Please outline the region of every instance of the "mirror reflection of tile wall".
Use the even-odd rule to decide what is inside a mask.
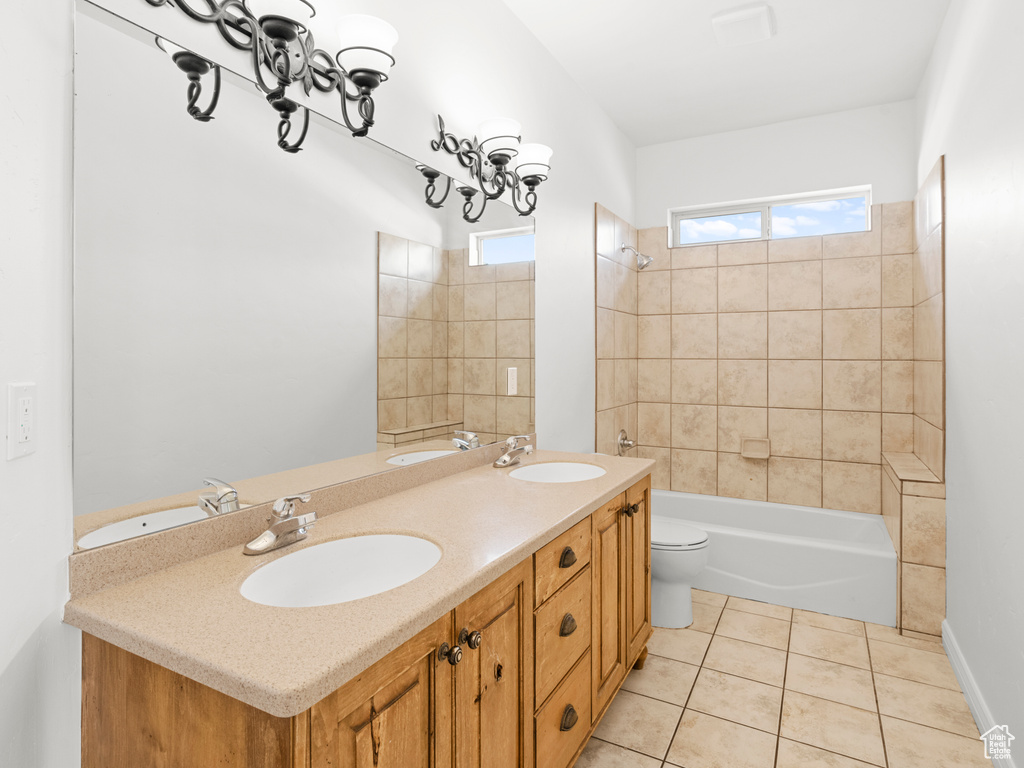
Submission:
[[[378,445],[384,448],[451,436],[454,431],[463,429],[477,433],[482,443],[534,430],[534,264],[530,262],[496,265],[468,266],[468,250],[443,250],[380,232],[378,240],[379,270],[378,366]],[[508,395],[508,368],[517,368],[518,392]]]

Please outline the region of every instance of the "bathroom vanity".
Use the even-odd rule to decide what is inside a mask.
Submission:
[[[574,461],[603,467],[603,477],[575,483],[524,482],[488,464],[324,517],[298,547],[369,532],[415,533],[440,545],[444,556],[430,572],[394,590],[344,604],[285,610],[251,603],[238,594],[238,583],[260,565],[235,547],[71,600],[65,620],[83,629],[83,767],[126,765],[285,767],[352,766],[460,766],[565,768],[573,763],[634,664],[643,662],[650,633],[650,461],[539,451],[522,464]]]

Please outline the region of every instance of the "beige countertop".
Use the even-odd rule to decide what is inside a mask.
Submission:
[[[510,469],[493,469],[489,464],[322,517],[304,541],[263,556],[249,557],[238,545],[69,601],[63,620],[80,629],[274,715],[287,718],[304,711],[651,471],[652,460],[539,450],[523,459],[520,466],[553,461],[576,461],[602,466],[607,474],[592,480],[562,484],[532,483],[508,477]],[[416,534],[441,546],[441,561],[424,575],[388,592],[343,604],[313,608],[276,608],[249,602],[238,593],[241,583],[258,567],[303,548],[334,539],[374,533]]]

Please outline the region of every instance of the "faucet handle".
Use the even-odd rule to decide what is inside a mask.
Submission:
[[[218,501],[237,499],[237,491],[229,484],[216,478],[211,477],[203,478],[203,483],[214,488]]]
[[[308,503],[311,499],[311,494],[300,494],[302,495],[287,496],[277,499],[274,504],[272,509],[275,517],[279,519],[286,519],[292,516],[295,510],[296,503]]]
[[[505,442],[505,452],[511,451],[516,449],[520,440],[529,440],[529,435],[518,435],[516,436],[510,436]]]

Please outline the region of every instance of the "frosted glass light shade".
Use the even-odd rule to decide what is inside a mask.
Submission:
[[[338,63],[346,72],[363,71],[375,72],[386,78],[394,63],[393,50],[398,38],[397,30],[387,22],[377,17],[367,15],[355,14],[342,17],[339,22],[338,33],[340,48],[337,55]]]
[[[264,17],[273,16],[284,18],[295,22],[303,26],[307,25],[316,13],[315,9],[310,3],[303,0],[243,0],[243,7],[254,17],[258,20]]]
[[[520,145],[517,160],[516,174],[522,179],[529,177],[536,177],[541,181],[545,180],[550,170],[550,159],[553,152],[551,148],[542,144],[528,143]]]
[[[477,135],[484,153],[489,157],[493,155],[503,155],[510,158],[517,155],[520,145],[521,126],[518,121],[508,118],[494,118],[482,122],[478,128]]]

